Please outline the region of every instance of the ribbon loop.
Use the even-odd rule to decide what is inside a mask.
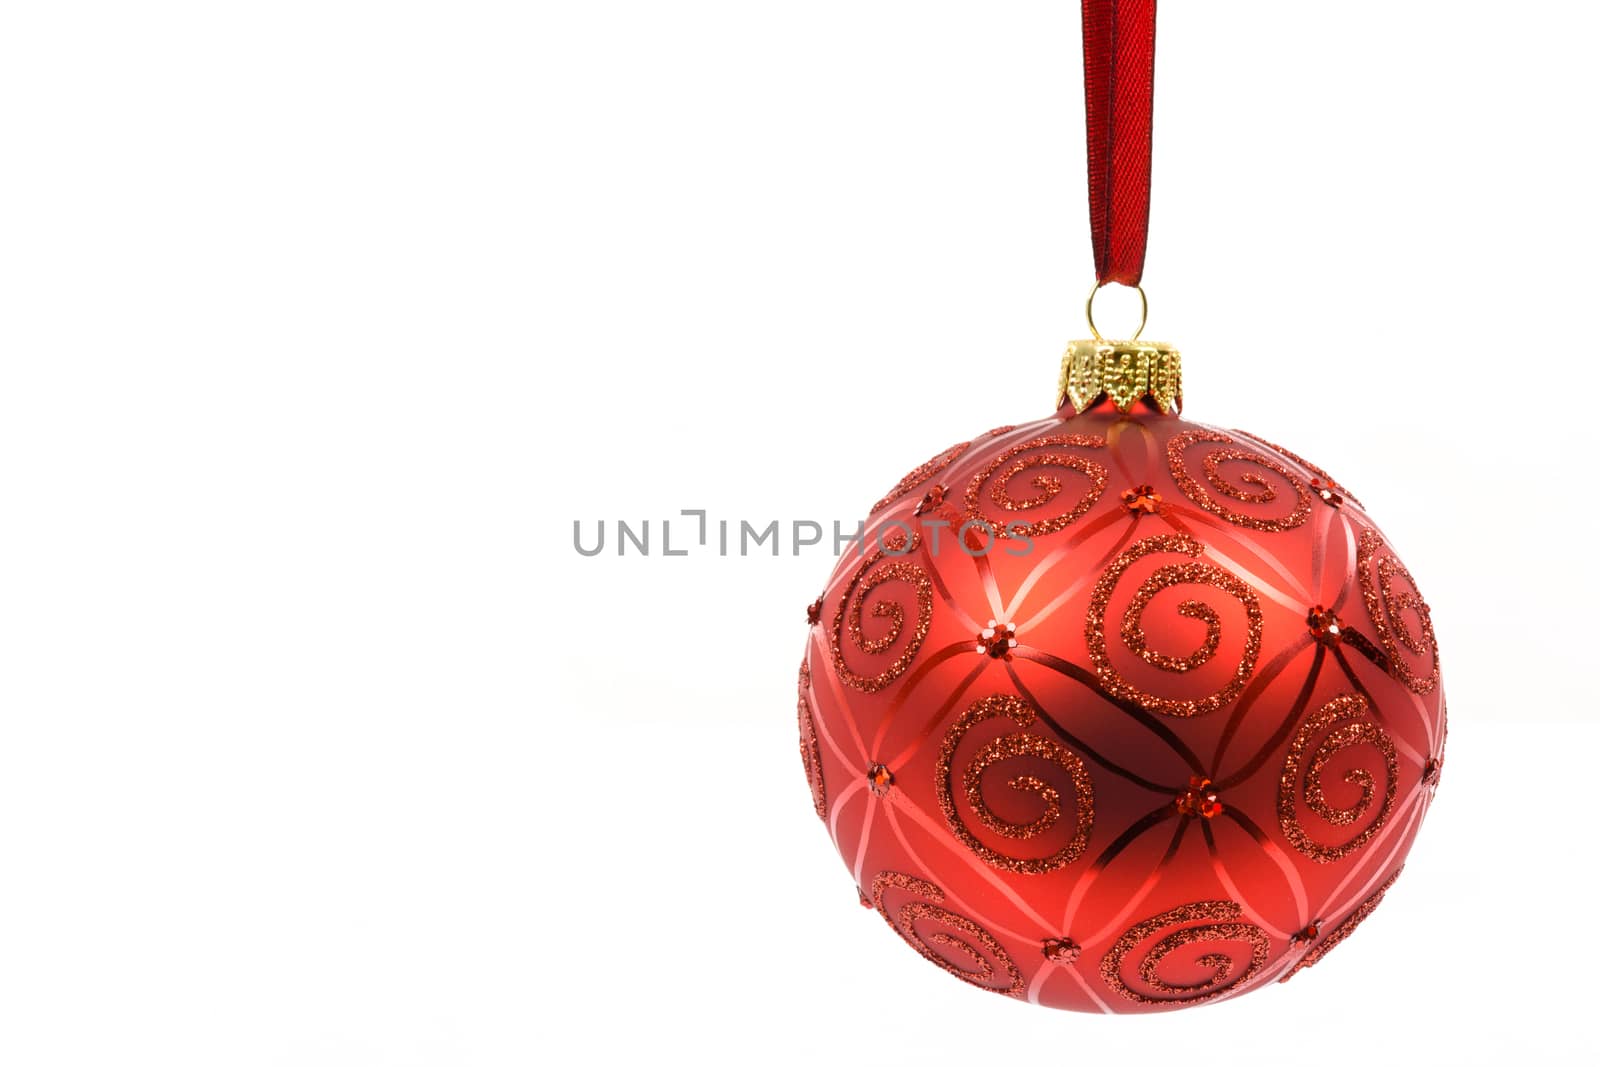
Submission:
[[[1150,193],[1156,0],[1082,0],[1088,177],[1091,224],[1097,282],[1136,286],[1141,282],[1147,239]]]

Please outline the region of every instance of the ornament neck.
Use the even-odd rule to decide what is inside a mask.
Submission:
[[[1062,358],[1058,387],[1057,406],[1077,415],[1103,411],[1125,414],[1138,410],[1148,414],[1176,415],[1181,411],[1182,397],[1181,359],[1178,350],[1158,342],[1083,340],[1071,342]]]
[[[1099,399],[1080,409],[1074,406],[1070,400],[1064,398],[1057,408],[1064,418],[1076,418],[1082,416],[1105,416],[1113,419],[1127,417],[1142,419],[1152,419],[1179,418],[1177,410],[1162,411],[1148,396],[1125,408],[1103,395]]]

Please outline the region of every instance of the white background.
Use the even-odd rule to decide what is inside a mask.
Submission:
[[[1355,487],[1399,547],[1434,607],[1452,716],[1450,765],[1405,877],[1359,934],[1313,972],[1234,1002],[1153,1018],[1076,1017],[981,995],[929,968],[865,911],[811,811],[794,745],[793,673],[829,556],[580,558],[570,524],[709,509],[713,518],[851,521],[905,470],[957,438],[1049,412],[1057,361],[1089,284],[1077,4],[1036,2],[74,3],[0,8],[0,1061],[10,1064],[506,1064],[576,1062],[1572,1063],[1581,1055],[1593,982],[1594,632],[1594,73],[1592,4],[1167,2],[1161,14],[1148,330],[1185,350],[1189,415],[1281,440]]]

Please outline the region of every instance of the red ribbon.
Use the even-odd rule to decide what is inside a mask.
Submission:
[[[1151,146],[1156,0],[1082,0],[1089,198],[1097,283],[1116,282],[1133,287],[1141,281],[1146,248],[1150,194]]]

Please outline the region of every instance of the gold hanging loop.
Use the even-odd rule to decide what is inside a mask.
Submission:
[[[1131,287],[1137,293],[1140,303],[1140,318],[1138,327],[1128,339],[1130,342],[1138,340],[1146,324],[1148,313],[1148,302],[1142,286],[1136,285]],[[1090,329],[1096,342],[1105,340],[1095,324],[1093,310],[1096,293],[1104,286],[1097,282],[1090,292],[1086,302],[1086,315]]]

